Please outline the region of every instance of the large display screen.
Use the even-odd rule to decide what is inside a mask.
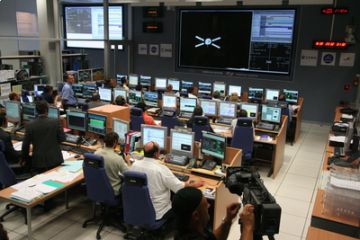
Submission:
[[[65,30],[64,32],[65,38],[70,40],[65,41],[67,47],[84,48],[104,48],[104,41],[82,41],[80,39],[90,40],[104,39],[104,11],[103,6],[77,6],[69,5],[64,7],[64,22]],[[109,6],[109,40],[119,40],[123,39],[123,6],[118,5],[116,6]],[[71,41],[71,39],[75,39],[80,41]]]
[[[183,68],[209,69],[223,71],[234,71],[264,73],[269,73],[289,75],[291,70],[292,56],[292,52],[294,41],[294,28],[296,11],[293,9],[251,10],[241,9],[195,9],[179,9],[179,30],[178,67]]]

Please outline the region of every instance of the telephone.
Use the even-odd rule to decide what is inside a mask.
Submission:
[[[189,169],[193,168],[197,168],[196,160],[197,159],[193,158],[192,159],[191,158],[187,167]]]
[[[211,160],[206,160],[204,161],[203,162],[201,168],[211,171],[212,170],[215,168],[217,163],[215,161]]]

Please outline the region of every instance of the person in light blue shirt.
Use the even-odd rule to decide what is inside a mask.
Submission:
[[[70,74],[67,75],[67,80],[62,89],[61,95],[63,102],[63,104],[68,105],[73,105],[73,106],[77,105],[77,100],[74,94],[74,92],[72,88],[72,85],[75,81],[74,75]]]

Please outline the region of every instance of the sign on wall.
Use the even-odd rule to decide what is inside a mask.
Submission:
[[[171,58],[172,56],[172,44],[160,44],[160,57],[164,57]]]
[[[159,55],[159,45],[157,44],[150,44],[149,47],[149,55],[151,55],[155,56]]]
[[[334,52],[323,52],[322,55],[321,61],[321,65],[328,66],[335,66],[336,57],[336,53]]]
[[[353,67],[354,66],[355,58],[355,53],[341,53],[340,55],[339,66]]]
[[[300,63],[301,66],[317,66],[318,56],[318,50],[304,50],[304,48],[301,52],[301,56]]]
[[[141,55],[147,55],[147,44],[138,44],[138,54]]]

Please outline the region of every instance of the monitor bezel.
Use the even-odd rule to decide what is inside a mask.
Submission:
[[[161,102],[162,106],[161,105],[162,109],[177,109],[177,103],[178,97],[176,95],[170,94],[163,94],[162,97],[162,104]],[[164,106],[164,97],[171,97],[175,98],[175,107],[170,107]]]
[[[157,126],[153,125],[141,124],[141,146],[143,146],[144,147],[147,142],[145,144],[144,141],[144,130],[145,128],[158,129],[162,130],[164,133],[164,145],[162,148],[159,144],[160,150],[164,150],[167,149],[167,138],[168,128],[163,126]]]
[[[215,81],[212,85],[212,89],[213,93],[217,90],[215,90],[215,85],[223,85],[224,87],[224,89],[223,92],[224,90],[223,95],[220,91],[220,96],[224,97],[225,95],[226,97],[226,83],[224,82],[219,82]]]
[[[126,102],[128,98],[128,91],[124,88],[114,88],[113,93],[113,98],[114,102],[116,98],[118,96],[123,96],[125,99]],[[117,91],[121,91],[125,92],[125,96],[123,95],[119,95],[121,94],[117,95],[114,93]]]
[[[52,119],[58,119],[59,121],[60,117],[60,112],[59,108],[53,106],[49,106],[49,109],[48,114],[50,111],[50,109],[56,109],[57,114],[57,118],[53,118],[49,117],[49,113],[48,116],[51,120]]]
[[[21,112],[21,108],[20,104],[22,103],[16,101],[12,101],[8,100],[10,101],[5,101],[4,104],[5,106],[6,118],[8,122],[17,123],[21,122],[21,118],[22,116]],[[7,109],[6,105],[9,103],[13,103],[17,105],[18,107],[17,111],[18,113],[19,118],[17,118],[9,117],[9,116],[6,110]]]
[[[159,77],[155,77],[154,80],[155,81],[154,86],[155,90],[165,90],[167,86],[168,79],[166,78]],[[164,80],[165,78],[165,87],[159,87],[157,84],[159,79]]]
[[[237,114],[237,103],[228,101],[220,101],[218,104],[218,110],[219,108],[218,115],[219,117],[228,118],[236,118]],[[221,104],[231,104],[235,105],[234,115],[233,116],[229,116],[221,115],[220,111],[221,107]]]
[[[130,95],[131,92],[134,92],[139,93],[140,92],[141,96],[140,98],[142,99],[143,95],[142,96],[142,91],[138,91],[136,90],[130,89],[130,91],[128,93],[128,101],[130,105],[135,105],[139,103],[140,102],[142,101],[140,100],[139,102],[135,103],[131,102]]]
[[[215,117],[218,116],[218,111],[219,111],[218,107],[219,109],[218,101],[214,100],[206,99],[200,99],[200,105],[203,110],[204,115],[207,116]],[[204,108],[202,107],[202,103],[205,102],[211,102],[215,103],[216,107],[215,105],[215,114],[208,114],[204,112]]]
[[[188,112],[193,113],[195,108],[197,105],[197,98],[192,98],[180,97],[179,107],[179,111],[182,112]],[[185,111],[181,109],[181,105],[182,99],[190,99],[191,101],[195,101],[195,105],[193,111]]]
[[[194,145],[195,139],[195,134],[194,132],[184,131],[185,130],[170,129],[170,153],[175,155],[184,156],[191,158],[195,157],[194,156],[194,149],[195,143]],[[178,150],[173,150],[173,135],[174,133],[178,133],[190,135],[192,136],[192,139],[191,152],[187,152]]]
[[[281,107],[275,107],[269,106],[265,104],[263,104],[261,108],[261,115],[260,120],[263,122],[268,122],[274,124],[280,125],[281,124],[282,116],[281,111]],[[279,122],[277,122],[269,120],[264,120],[263,117],[263,113],[264,107],[269,108],[275,108],[279,109],[280,115]]]
[[[291,104],[291,103],[294,104],[294,103],[297,104],[299,100],[299,91],[297,90],[283,89],[283,92],[285,96],[285,101]],[[291,100],[289,101],[290,100],[286,98],[286,93],[284,93],[288,91],[295,92],[297,92],[297,98],[296,102]]]
[[[139,76],[136,74],[129,74],[127,79],[128,79],[129,86],[132,87],[136,87],[139,83]],[[131,84],[130,79],[132,77],[136,77],[137,78],[137,82],[134,86],[134,84]]]
[[[240,85],[235,85],[230,84],[230,86],[229,84],[227,90],[228,90],[227,94],[230,95],[234,92],[232,92],[230,91],[230,87],[240,87],[240,95],[237,91],[236,94],[237,92],[239,97],[240,96],[242,95],[242,86]]]
[[[112,123],[112,131],[118,134],[119,136],[119,143],[121,144],[125,144],[126,142],[126,135],[130,130],[130,123],[131,122],[127,121],[117,118],[113,118]],[[119,133],[115,132],[114,128],[115,124],[115,122],[120,122],[126,125],[127,125],[127,131],[125,135],[124,136],[124,142],[121,142],[120,136]]]
[[[259,104],[254,103],[250,103],[244,102],[245,103],[241,103],[240,108],[240,109],[245,110],[247,110],[242,108],[244,104],[245,105],[251,105],[256,106],[257,111],[256,112],[256,117],[252,117],[248,116],[246,117],[253,119],[254,121],[258,121],[257,120],[259,116]],[[248,114],[250,113],[248,112],[247,112]]]
[[[157,108],[159,105],[159,100],[158,102],[159,97],[158,96],[159,96],[158,92],[154,91],[146,91],[144,92],[143,93],[144,104],[145,102],[146,106],[153,107]],[[157,96],[156,107],[155,105],[150,105],[154,103],[152,101],[151,104],[148,104],[149,100],[148,102],[145,98],[146,93],[155,93]]]
[[[206,134],[218,137],[224,139],[224,146],[225,146],[223,158],[220,158],[217,156],[212,155],[204,152],[203,149],[203,144],[201,144],[201,148],[200,150],[202,155],[209,156],[213,158],[217,159],[223,162],[226,160],[226,152],[227,144],[227,140],[225,136],[221,136],[221,135],[209,132],[204,131],[203,130],[202,135],[203,140],[205,136],[206,139]]]
[[[87,112],[87,131],[91,133],[96,134],[101,136],[105,136],[106,135],[108,131],[107,128],[107,123],[108,117],[105,115],[94,113],[89,112],[88,114]],[[105,118],[105,125],[104,127],[105,131],[104,133],[100,133],[90,130],[89,127],[90,115],[95,115],[100,116]]]
[[[262,88],[253,87],[249,87],[248,92],[248,99],[259,99],[263,100],[264,98],[264,89]],[[261,89],[262,91],[262,97],[261,98],[251,97],[250,96],[250,90],[252,90],[253,89]]]
[[[22,105],[21,118],[23,122],[29,122],[37,118],[37,116],[36,105],[32,103],[23,103]],[[32,109],[33,108],[35,115],[34,113],[34,118],[32,119],[26,119],[24,116],[24,108],[28,107],[29,105]]]
[[[148,75],[139,75],[139,79],[138,82],[143,86],[147,87],[151,87],[152,83],[152,77]],[[141,81],[143,77],[150,78],[150,84],[146,83],[147,84],[143,84]]]
[[[98,91],[100,98],[100,100],[104,102],[111,102],[113,101],[112,97],[113,99],[113,92],[111,88],[100,87],[99,86]],[[109,90],[110,92],[110,100],[104,99],[101,98],[100,89],[102,89]]]
[[[280,92],[281,92],[280,89],[274,89],[266,88],[265,91],[265,101],[273,101],[271,102],[279,101],[278,98],[279,100]],[[277,99],[277,100],[272,99],[268,99],[268,91],[276,91],[278,92]]]
[[[80,131],[82,132],[86,132],[87,130],[87,112],[83,111],[80,111],[72,109],[68,109],[66,113],[66,116],[67,128],[74,130]],[[76,112],[80,113],[85,114],[84,121],[84,128],[77,127],[73,128],[71,126],[69,123],[69,111],[70,113],[72,112]]]
[[[181,90],[181,81],[179,79],[175,78],[168,78],[167,81],[167,85],[172,84],[168,82],[171,81],[179,82],[178,83],[179,88],[178,89],[174,89],[174,85],[172,83],[173,91],[178,92]]]

